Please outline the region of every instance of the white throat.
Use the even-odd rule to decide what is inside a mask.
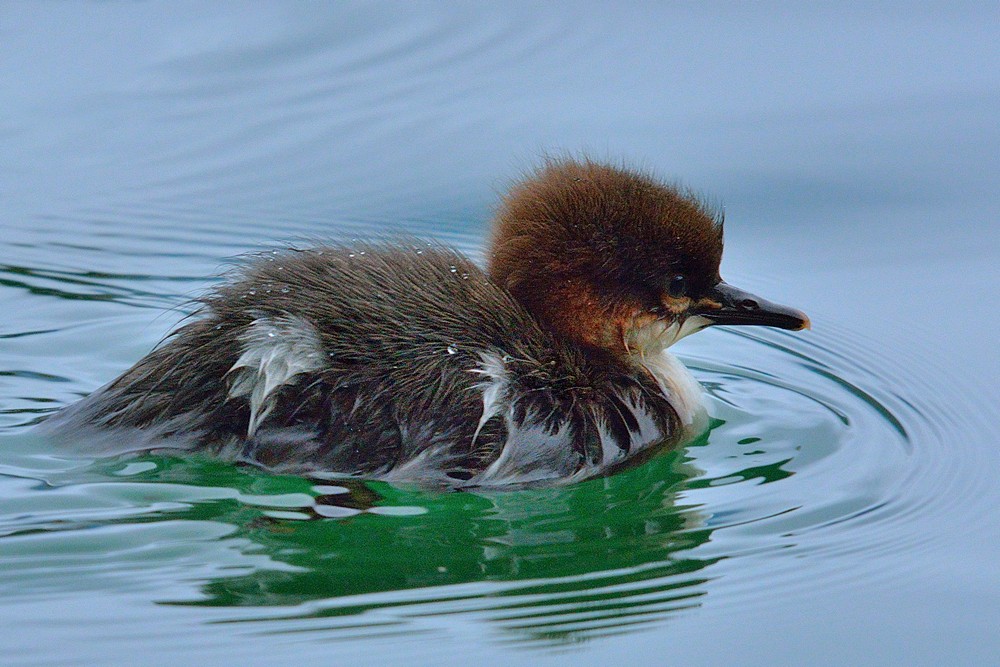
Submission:
[[[631,354],[643,357],[648,355],[655,356],[683,338],[709,326],[712,322],[707,318],[697,315],[685,318],[681,324],[676,321],[655,320],[648,324],[631,330],[626,333],[625,342]]]

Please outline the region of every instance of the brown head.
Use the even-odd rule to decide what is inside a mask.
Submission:
[[[798,330],[809,326],[808,318],[799,311],[774,304],[726,284],[718,274],[723,248],[722,218],[693,196],[640,173],[587,161],[551,161],[506,194],[495,221],[488,258],[490,279],[507,289],[546,327],[581,344],[618,355],[659,351],[686,335],[712,324],[755,324]]]

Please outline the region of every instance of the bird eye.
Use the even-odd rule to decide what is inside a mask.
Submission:
[[[687,292],[687,278],[683,275],[677,275],[670,279],[667,290],[669,295],[674,298],[681,298],[685,296]]]

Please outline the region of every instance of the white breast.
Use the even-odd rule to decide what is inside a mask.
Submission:
[[[640,362],[653,376],[677,413],[682,424],[689,429],[697,426],[705,417],[704,391],[702,387],[683,363],[665,349],[656,354],[644,355]]]

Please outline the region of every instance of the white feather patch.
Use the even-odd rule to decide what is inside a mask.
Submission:
[[[230,378],[229,395],[233,397],[245,397],[249,400],[251,412],[247,432],[250,438],[274,407],[273,395],[276,390],[298,375],[319,370],[323,367],[324,355],[318,335],[312,324],[301,318],[289,315],[276,317],[262,317],[254,321],[240,337],[243,347],[241,355],[227,374]]]
[[[485,376],[486,380],[476,385],[483,393],[483,411],[472,440],[474,444],[481,430],[490,419],[501,412],[508,387],[508,373],[503,358],[491,352],[485,352],[480,355],[482,366],[471,371]]]
[[[535,482],[546,480],[568,479],[577,466],[577,457],[569,443],[571,435],[568,422],[564,422],[556,432],[548,433],[529,416],[521,423],[514,422],[508,408],[504,417],[508,431],[508,436],[500,455],[488,468],[470,481],[475,484],[485,486]]]

